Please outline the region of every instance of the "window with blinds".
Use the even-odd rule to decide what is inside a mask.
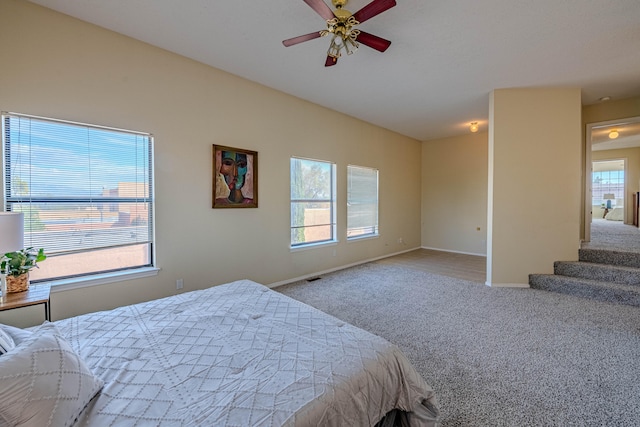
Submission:
[[[24,212],[24,240],[27,247],[43,248],[48,258],[29,273],[32,282],[88,275],[141,267],[152,266],[153,224],[152,136],[148,134],[4,112],[2,116],[2,129],[4,153],[4,177],[5,211]]]
[[[347,166],[347,239],[375,236],[378,235],[378,170],[370,168],[350,165]]]
[[[329,162],[297,158],[291,158],[291,247],[298,247],[311,244],[315,244],[335,241],[335,230],[336,226],[335,211],[335,164]]]
[[[593,161],[592,184],[592,205],[610,208],[616,204],[620,205],[624,204],[625,185],[624,160],[616,160],[612,161]]]

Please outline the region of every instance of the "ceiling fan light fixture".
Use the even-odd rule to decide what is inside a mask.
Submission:
[[[619,132],[618,131],[614,129],[615,130],[611,130],[608,135],[609,139],[614,139],[618,138],[619,134]]]
[[[356,40],[357,40],[357,37],[360,33],[360,31],[356,29],[350,31],[348,35],[343,40],[345,49],[348,55],[352,54],[358,49],[359,45]]]
[[[332,38],[327,54],[329,56],[338,59],[341,55],[341,51],[344,46],[344,42],[342,38],[338,35],[334,35]]]
[[[385,52],[392,42],[355,28],[359,24],[370,19],[391,8],[396,6],[396,0],[373,0],[365,6],[353,14],[344,8],[349,0],[331,0],[335,10],[331,10],[324,0],[304,0],[317,14],[324,18],[327,25],[327,29],[288,39],[282,42],[286,48],[307,41],[332,34],[332,39],[327,54],[326,67],[335,65],[343,50],[349,55],[353,54],[362,44],[380,52]]]
[[[339,58],[343,50],[349,55],[353,54],[357,50],[359,45],[356,41],[357,36],[360,32],[358,30],[354,30],[347,34],[338,33],[333,35],[329,48],[327,52],[327,55],[334,58]]]
[[[469,128],[470,132],[474,133],[478,131],[479,130],[478,123],[479,122],[471,122]]]

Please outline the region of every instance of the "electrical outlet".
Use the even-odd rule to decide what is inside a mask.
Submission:
[[[403,238],[398,238],[397,241],[398,244],[403,244]]]
[[[176,289],[178,290],[183,289],[183,279],[180,279],[176,280]]]

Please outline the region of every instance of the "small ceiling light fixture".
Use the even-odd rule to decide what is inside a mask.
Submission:
[[[599,101],[604,102],[611,100],[611,97],[609,96],[605,96],[600,98],[599,97]]]
[[[479,128],[478,126],[478,122],[471,122],[470,125],[469,130],[473,133],[477,132]]]
[[[611,130],[608,135],[609,139],[614,139],[618,138],[619,134],[619,132],[618,131],[614,129],[615,130]]]

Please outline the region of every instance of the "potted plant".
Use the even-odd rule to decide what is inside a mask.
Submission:
[[[5,253],[0,264],[0,271],[6,274],[7,292],[19,292],[27,290],[29,285],[28,273],[34,267],[38,267],[37,263],[45,260],[46,256],[42,247],[38,250],[31,247],[26,249]]]

